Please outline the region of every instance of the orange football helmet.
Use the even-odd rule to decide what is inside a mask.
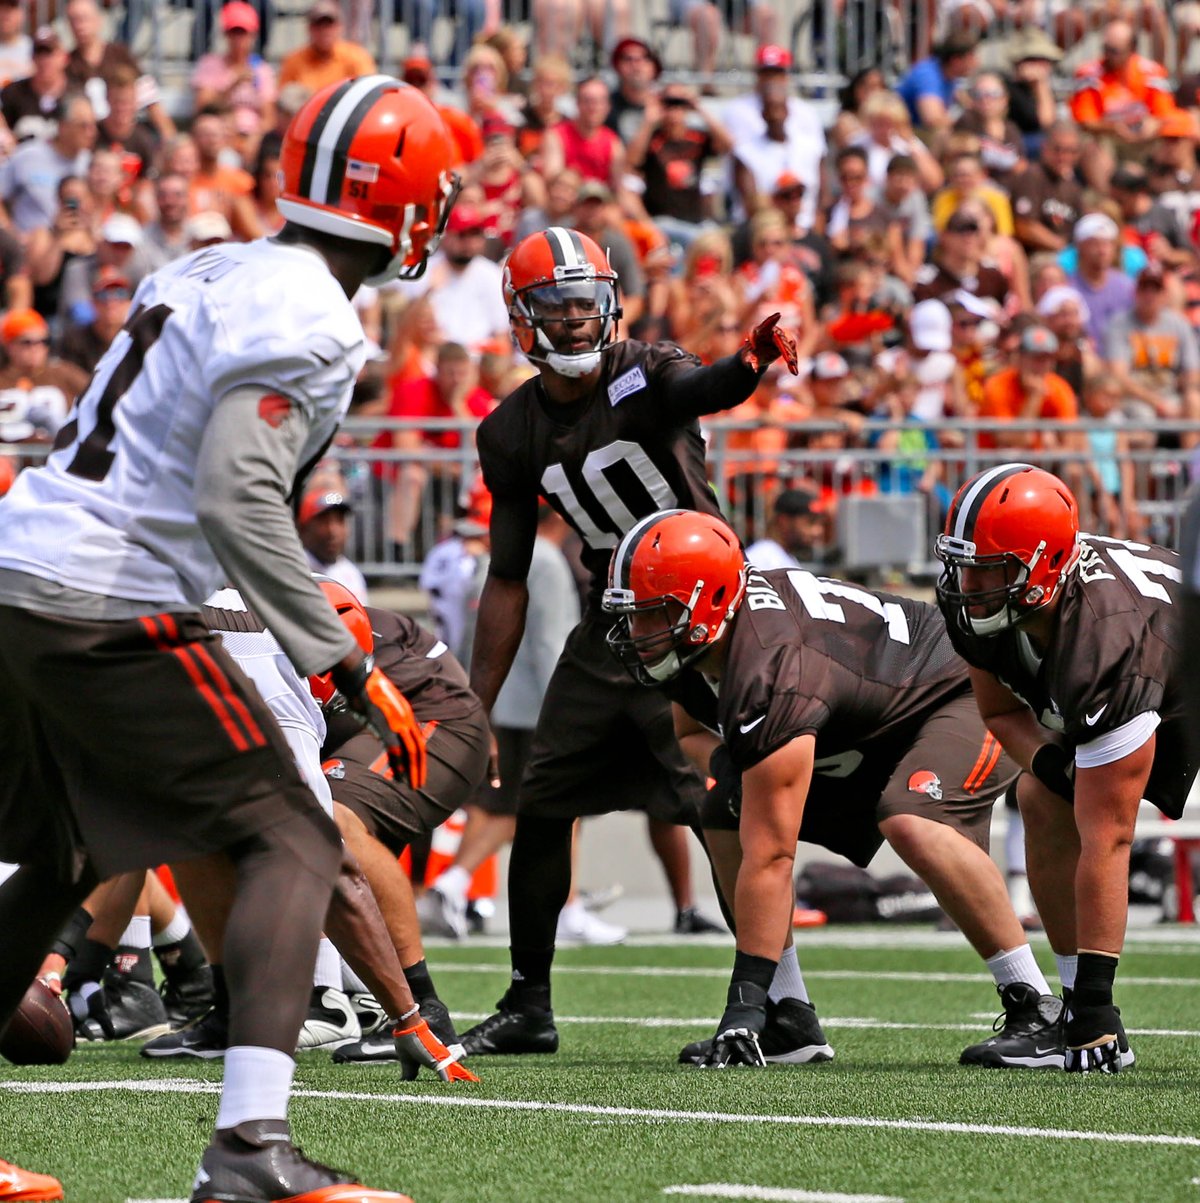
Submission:
[[[623,538],[610,561],[609,584],[602,597],[603,608],[619,617],[606,639],[611,650],[640,683],[654,685],[671,680],[722,636],[745,596],[747,573],[745,557],[736,534],[721,519],[699,512],[678,509],[656,512],[638,522]],[[656,625],[645,619],[658,613]]]
[[[1016,625],[1053,600],[1066,573],[1075,565],[1079,554],[1079,518],[1076,500],[1066,485],[1055,475],[1029,464],[1013,463],[993,467],[972,477],[959,490],[951,504],[944,533],[936,539],[935,552],[945,567],[936,587],[937,600],[948,622],[966,635],[994,636]],[[1004,569],[993,587],[968,590],[963,584],[962,569]]]
[[[603,348],[614,338],[621,311],[618,301],[618,278],[604,250],[591,238],[572,229],[555,226],[528,236],[514,247],[504,266],[503,287],[515,341],[531,361],[544,364],[561,375],[574,377],[586,375],[598,366]],[[592,345],[573,351],[569,346],[579,325],[599,319],[599,331]],[[544,329],[547,321],[559,323],[569,348],[561,351]]]
[[[348,588],[331,578],[315,573],[313,579],[319,584],[327,599],[337,612],[343,623],[354,637],[362,651],[368,656],[373,654],[373,637],[370,620],[362,604]],[[317,701],[323,705],[331,699],[335,692],[331,672],[309,676],[308,680],[310,690]]]
[[[453,140],[436,108],[421,91],[386,75],[372,75],[333,84],[316,93],[295,115],[284,136],[280,159],[281,193],[276,204],[287,221],[345,239],[377,245],[391,251],[387,267],[367,280],[372,286],[396,278],[419,278],[438,244],[460,183],[451,169],[456,155]]]

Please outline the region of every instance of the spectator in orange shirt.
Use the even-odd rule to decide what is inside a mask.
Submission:
[[[446,342],[438,348],[436,369],[432,376],[397,384],[387,416],[397,418],[457,418],[477,421],[488,414],[494,406],[493,398],[479,385],[476,367],[465,347],[458,343]],[[431,466],[414,458],[398,466],[389,506],[391,537],[395,543],[403,545],[411,540],[426,488],[431,478]],[[457,449],[463,440],[457,430],[410,430],[386,431],[377,438],[376,445],[413,453],[425,449]],[[454,496],[461,482],[458,464],[442,462],[433,464],[435,487],[448,488]]]
[[[1081,65],[1076,74],[1076,90],[1071,102],[1071,116],[1087,132],[1098,138],[1103,153],[1083,156],[1083,169],[1089,183],[1103,190],[1122,148],[1147,144],[1157,136],[1161,118],[1177,110],[1165,66],[1134,53],[1134,30],[1126,21],[1116,19],[1104,28],[1102,58]]]
[[[330,84],[375,73],[376,65],[371,55],[360,46],[343,39],[342,11],[336,0],[315,0],[307,12],[309,43],[285,57],[280,68],[279,81],[280,88],[294,82],[301,83],[315,92]]]
[[[438,110],[451,134],[459,152],[458,164],[474,162],[482,153],[483,143],[480,128],[470,115],[457,107],[438,103],[439,85],[432,61],[423,50],[410,55],[404,62],[402,68],[402,80],[425,93]]]
[[[197,168],[189,180],[189,211],[193,214],[201,212],[219,212],[226,218],[238,239],[249,240],[262,236],[263,231],[253,202],[254,178],[241,168],[227,166],[221,162],[221,154],[227,143],[226,125],[222,116],[210,110],[199,112],[193,121],[191,134],[197,157]]]
[[[1052,370],[1058,350],[1058,340],[1050,330],[1040,325],[1031,325],[1022,333],[1015,366],[995,374],[986,380],[979,412],[980,418],[1004,421],[1026,421],[1037,419],[1056,421],[1073,421],[1078,419],[1078,404],[1071,386]],[[1022,429],[1018,430],[1001,430],[980,436],[980,446],[1031,450],[1043,450],[1057,448],[1082,448],[1082,444],[1069,432]]]

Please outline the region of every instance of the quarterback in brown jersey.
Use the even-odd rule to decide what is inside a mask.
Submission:
[[[1005,1004],[1007,1024],[1042,1033],[1041,1058],[1022,1061],[997,1056],[993,1040],[966,1049],[963,1063],[995,1067],[1062,1067],[1062,1053],[1054,1038],[1059,1011],[1010,904],[1001,874],[987,852],[992,803],[1016,777],[1016,769],[986,730],[971,699],[966,667],[953,650],[936,607],[790,568],[761,572],[748,564],[733,530],[709,514],[671,510],[649,516],[631,529],[613,554],[604,608],[617,617],[607,639],[617,658],[644,684],[670,683],[679,738],[689,756],[719,782],[704,803],[703,828],[724,894],[734,900],[737,947],[727,1006],[714,1038],[686,1047],[680,1060],[715,1066],[825,1060],[832,1056],[806,992],[791,940],[792,872],[797,839],[818,843],[865,867],[885,840],[926,883],[992,971]]]
[[[572,822],[579,816],[635,807],[671,823],[694,823],[704,784],[677,749],[666,697],[636,688],[608,655],[599,600],[611,551],[638,519],[671,504],[719,512],[708,479],[698,417],[732,407],[752,395],[765,368],[781,356],[795,373],[795,341],[770,318],[751,331],[741,350],[706,367],[675,344],[614,341],[620,313],[617,278],[600,246],[577,231],[554,226],[520,241],[506,263],[504,285],[514,337],[540,373],[513,392],[478,428],[477,443],[482,473],[493,498],[490,569],[481,595],[471,671],[471,685],[489,713],[524,633],[527,584],[541,497],[579,533],[593,581],[589,611],[570,636],[546,692],[521,790],[509,874],[512,982],[496,1013],[463,1036],[470,1053],[554,1052],[559,1044],[550,1006],[550,977],[557,917],[569,893]]]
[[[1176,618],[1181,571],[1178,554],[1165,548],[1079,533],[1077,501],[1060,479],[1032,465],[1016,463],[992,467],[969,480],[956,495],[935,550],[946,567],[936,589],[950,638],[969,665],[976,700],[987,726],[1023,770],[1016,793],[1025,825],[1030,886],[1059,965],[1066,1004],[1064,1022],[1065,1066],[1069,1071],[1115,1072],[1134,1063],[1112,992],[1127,919],[1129,852],[1139,805],[1146,798],[1171,817],[1180,816],[1198,766],[1189,752],[1183,701]]]

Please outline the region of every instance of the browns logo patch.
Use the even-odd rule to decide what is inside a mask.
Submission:
[[[277,394],[267,394],[260,399],[258,407],[258,416],[275,430],[279,427],[290,411],[292,404],[290,400]]]
[[[943,796],[940,778],[933,772],[926,770],[919,770],[910,775],[908,782],[908,789],[912,792],[921,792],[936,800],[940,800]]]

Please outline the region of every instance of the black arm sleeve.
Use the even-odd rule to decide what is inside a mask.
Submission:
[[[757,388],[761,373],[751,370],[736,353],[708,365],[664,373],[658,384],[665,412],[674,420],[687,421],[732,408],[748,399]]]
[[[494,497],[490,526],[490,558],[489,573],[505,580],[524,581],[528,576],[536,537],[538,499],[535,493],[526,497]]]

